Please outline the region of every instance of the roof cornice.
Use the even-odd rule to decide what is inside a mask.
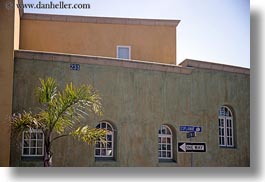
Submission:
[[[36,51],[28,50],[15,50],[15,58],[20,59],[40,60],[51,61],[55,61],[71,63],[89,64],[98,65],[104,65],[129,68],[136,69],[152,70],[155,71],[172,72],[182,74],[191,74],[193,68],[188,68],[170,64],[165,64],[145,61],[133,60],[124,60],[116,58],[105,57],[97,56],[82,55],[74,54],[59,53],[51,52]]]
[[[180,20],[176,20],[156,19],[145,19],[129,18],[125,18],[105,17],[96,17],[80,16],[60,15],[42,14],[38,14],[24,13],[22,19],[25,20],[34,20],[51,21],[72,22],[90,23],[105,24],[118,24],[133,25],[137,25],[158,26],[178,26]]]
[[[248,68],[246,68],[235,66],[230,65],[222,64],[215,63],[202,61],[190,59],[186,59],[178,65],[181,65],[179,66],[188,67],[197,68],[206,69],[222,71],[236,73],[245,74],[249,75],[250,73],[250,69]]]

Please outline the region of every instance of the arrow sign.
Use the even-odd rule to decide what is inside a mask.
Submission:
[[[206,143],[201,143],[203,142],[198,143],[182,142],[178,142],[178,152],[193,152],[191,153],[196,152],[206,152]]]

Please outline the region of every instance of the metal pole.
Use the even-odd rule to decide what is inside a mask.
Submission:
[[[191,167],[193,167],[193,152],[191,152]],[[191,141],[192,137],[190,137],[190,144],[192,140]]]

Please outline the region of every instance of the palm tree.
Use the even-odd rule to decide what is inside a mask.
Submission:
[[[80,122],[89,113],[94,113],[98,115],[102,115],[102,111],[101,100],[97,92],[89,85],[83,85],[79,87],[75,87],[72,83],[66,85],[65,89],[62,91],[57,91],[57,83],[54,79],[49,77],[46,80],[40,79],[41,86],[37,88],[36,93],[37,98],[41,106],[39,112],[34,114],[30,111],[21,113],[13,114],[12,121],[11,121],[13,129],[20,132],[27,130],[36,129],[42,130],[44,137],[44,156],[43,160],[45,168],[46,167],[52,166],[52,145],[55,140],[67,136],[72,136],[86,143],[90,144],[98,140],[104,143],[104,137],[107,131],[101,129],[91,128],[86,125],[81,127]]]

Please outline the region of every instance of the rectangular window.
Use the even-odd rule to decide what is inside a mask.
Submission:
[[[44,136],[42,131],[40,130],[27,130],[29,131],[24,131],[22,135],[22,156],[43,156],[44,154]]]
[[[117,46],[117,58],[122,59],[131,59],[131,47],[129,46]]]

